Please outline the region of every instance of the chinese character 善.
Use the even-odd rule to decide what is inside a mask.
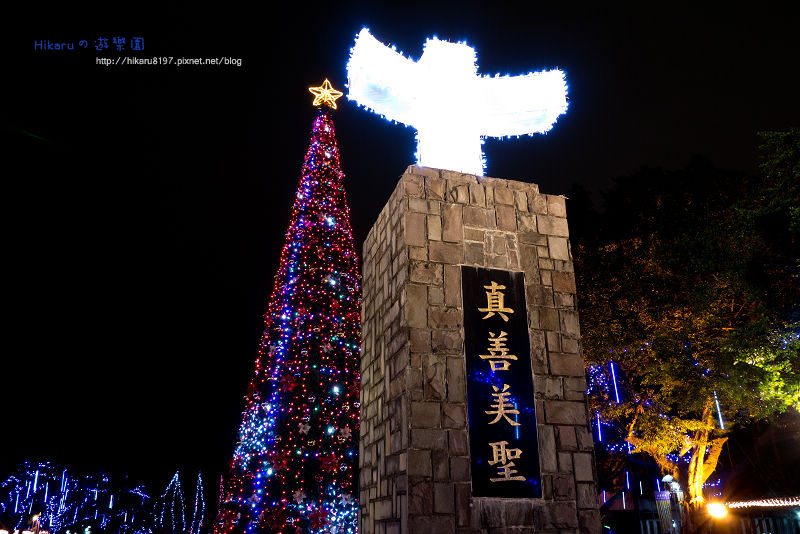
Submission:
[[[489,340],[490,345],[487,349],[490,355],[479,355],[480,359],[489,360],[491,372],[509,370],[510,364],[510,360],[517,360],[517,356],[508,353],[509,349],[506,347],[507,337],[506,331],[501,331],[499,335],[495,336],[494,332],[489,332]]]

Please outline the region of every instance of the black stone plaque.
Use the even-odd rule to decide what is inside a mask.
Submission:
[[[472,496],[480,497],[541,498],[541,483],[532,370],[523,273],[462,266],[462,282],[467,380],[468,419],[472,476]]]

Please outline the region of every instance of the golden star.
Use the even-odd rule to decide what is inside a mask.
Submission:
[[[334,109],[338,109],[335,100],[342,96],[342,92],[335,90],[327,79],[325,79],[322,85],[318,87],[310,87],[309,91],[316,96],[313,102],[313,106],[319,106],[325,104]]]

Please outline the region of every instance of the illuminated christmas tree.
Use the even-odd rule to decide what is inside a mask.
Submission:
[[[178,471],[174,475],[166,487],[157,508],[157,526],[164,532],[176,534],[184,531],[186,526],[185,511],[185,502],[183,492],[181,487],[180,472]]]
[[[309,89],[315,96],[314,104],[320,106],[306,155],[277,274],[265,317],[265,326],[253,377],[248,388],[239,436],[217,523],[216,532],[355,533],[357,529],[356,474],[359,418],[360,278],[331,111],[336,108],[335,99],[342,95],[325,80],[322,86]]]

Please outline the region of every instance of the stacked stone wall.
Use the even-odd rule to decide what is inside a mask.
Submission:
[[[500,533],[504,532],[599,533],[592,434],[588,423],[575,284],[564,197],[541,194],[534,184],[412,166],[405,172],[367,237],[363,251],[363,323],[360,452],[360,532],[366,534]],[[460,269],[461,264],[524,272],[542,475],[543,499],[472,498],[471,494]]]

